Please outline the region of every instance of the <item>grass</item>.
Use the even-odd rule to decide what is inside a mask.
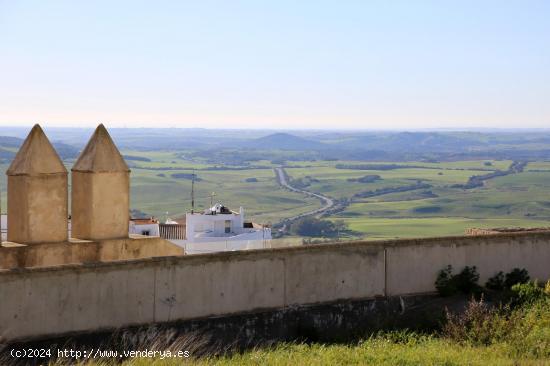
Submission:
[[[539,221],[523,219],[501,219],[497,218],[489,219],[473,219],[457,217],[408,218],[379,218],[356,217],[352,218],[343,218],[348,225],[350,230],[361,233],[365,233],[365,239],[370,240],[393,239],[405,237],[416,238],[424,237],[462,235],[464,234],[465,229],[475,227],[485,228],[506,227],[545,227],[549,226],[548,221]]]
[[[272,169],[214,170],[203,170],[214,166],[198,161],[184,160],[177,153],[160,152],[123,152],[126,154],[150,158],[150,162],[134,161],[135,167],[132,173],[132,207],[152,215],[163,218],[167,215],[174,217],[178,217],[191,210],[191,180],[174,178],[171,174],[182,173],[192,174],[194,168],[197,179],[195,186],[195,210],[203,210],[209,206],[211,193],[215,192],[214,202],[221,202],[233,209],[238,210],[240,206],[244,206],[248,218],[261,223],[274,223],[284,218],[318,208],[320,204],[318,200],[282,189],[277,183]],[[247,182],[247,178],[255,178],[257,182]],[[266,162],[256,164],[266,166]],[[170,168],[170,170],[159,170],[163,168]]]
[[[188,350],[190,358],[129,358],[121,364],[128,366],[140,366],[151,365],[166,366],[186,364],[210,366],[259,365],[419,365],[550,365],[550,283],[545,291],[539,286],[536,297],[532,292],[536,285],[522,285],[524,289],[530,288],[530,296],[522,295],[512,288],[511,298],[513,306],[489,306],[482,300],[471,300],[464,311],[456,314],[449,314],[440,329],[418,333],[405,330],[383,331],[345,343],[280,343],[270,347],[259,347],[242,352],[225,352],[218,346],[205,353],[200,347],[208,347],[197,338],[184,335],[166,343],[161,335],[146,335],[148,345],[138,340],[138,349],[159,350],[174,352]],[[88,365],[114,365],[118,360],[105,359],[81,363]],[[62,360],[53,365],[63,365]],[[202,354],[199,358],[193,354]]]
[[[290,344],[281,345],[273,349],[260,349],[233,356],[207,360],[189,360],[184,364],[203,365],[271,365],[275,366],[284,365],[386,365],[390,366],[399,365],[478,365],[543,365],[540,360],[520,360],[501,353],[500,347],[479,347],[463,346],[444,340],[426,337],[408,344],[396,343],[383,338],[377,338],[365,341],[356,345]],[[182,365],[182,360],[148,360],[142,359],[124,363],[133,366],[144,365]]]

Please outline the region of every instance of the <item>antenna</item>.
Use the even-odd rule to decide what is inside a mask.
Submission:
[[[215,195],[216,197],[216,193],[214,192],[212,192],[210,196],[210,206],[212,209],[213,205],[213,199]]]
[[[192,173],[192,179],[191,196],[191,204],[192,208],[191,211],[192,215],[194,213],[195,203],[194,198],[194,191],[195,175],[195,171],[193,168]]]

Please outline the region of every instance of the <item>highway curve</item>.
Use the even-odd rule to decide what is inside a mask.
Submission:
[[[282,231],[285,231],[288,224],[298,219],[309,216],[316,216],[325,212],[330,209],[335,205],[334,200],[329,197],[316,193],[301,189],[296,188],[290,185],[287,179],[287,175],[283,167],[274,168],[275,175],[279,184],[289,190],[297,193],[301,193],[318,199],[321,201],[322,205],[320,208],[310,211],[285,219],[281,222],[282,226]]]

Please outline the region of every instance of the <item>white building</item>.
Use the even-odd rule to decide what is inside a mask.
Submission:
[[[163,224],[156,223],[158,229],[151,229],[151,225],[156,224],[145,220],[134,220],[130,233],[160,236],[184,248],[187,254],[192,254],[265,248],[270,246],[271,236],[271,228],[245,221],[244,209],[240,208],[239,212],[234,212],[219,203],[202,213],[187,213],[184,220],[180,222],[169,219]]]
[[[131,219],[129,225],[129,234],[135,234],[149,236],[153,236],[157,237],[160,236],[159,223],[158,219],[151,218],[149,219]]]
[[[132,234],[161,237],[185,249],[185,254],[194,254],[227,251],[267,248],[271,246],[271,228],[251,222],[246,222],[243,207],[236,213],[219,203],[202,213],[187,213],[184,220],[180,222],[169,219],[163,224],[154,218],[142,219],[131,219],[129,225],[129,234]],[[2,215],[0,220],[2,232],[2,240],[5,241],[7,236],[7,215]],[[70,219],[69,221],[69,236],[70,234]]]
[[[186,241],[173,241],[173,242],[184,247],[187,254],[223,251],[254,249],[264,248],[269,246],[271,238],[271,229],[251,222],[246,222],[243,208],[241,207],[238,213],[230,210],[219,203],[202,213],[190,213],[186,214]]]

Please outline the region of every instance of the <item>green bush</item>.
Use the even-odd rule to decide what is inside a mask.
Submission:
[[[449,296],[460,292],[466,294],[479,293],[482,288],[478,285],[479,275],[476,266],[467,266],[459,273],[455,275],[451,274],[453,270],[451,265],[449,265],[438,272],[438,275],[435,282],[435,286],[438,292],[442,296]]]
[[[506,288],[511,289],[513,285],[520,284],[524,284],[529,282],[530,278],[530,277],[527,270],[525,269],[514,268],[510,273],[506,274],[504,284]]]
[[[474,298],[469,302],[467,307],[464,312],[457,314],[453,314],[447,311],[446,318],[446,322],[443,327],[443,335],[448,338],[460,343],[465,343],[473,346],[488,345],[501,341],[511,330],[515,324],[508,322],[505,317],[500,314],[498,309],[490,306],[481,298],[478,302]]]
[[[435,282],[435,286],[438,292],[442,296],[449,296],[455,294],[457,291],[455,283],[453,280],[452,270],[452,266],[448,265],[447,267],[439,271]]]
[[[514,290],[527,301],[521,306],[513,308],[508,305],[499,307],[491,306],[483,301],[471,300],[465,311],[457,314],[447,313],[446,322],[443,326],[442,333],[444,337],[461,344],[472,346],[498,346],[501,351],[515,358],[535,358],[548,359],[550,355],[550,297],[545,295],[543,288],[532,282],[528,284],[521,284],[514,286]]]
[[[318,237],[337,237],[339,233],[344,232],[347,228],[343,221],[336,221],[334,222],[329,220],[319,219],[312,217],[305,217],[291,224],[290,230],[292,234],[301,236]]]
[[[456,286],[457,290],[465,294],[478,293],[480,292],[481,288],[478,284],[479,278],[480,277],[477,271],[476,265],[471,267],[467,266],[455,277]]]
[[[486,288],[493,290],[503,290],[505,287],[504,273],[500,270],[496,275],[488,279],[488,280],[485,285]]]
[[[547,296],[545,292],[545,288],[539,285],[536,280],[525,283],[518,283],[512,286],[511,291],[512,289],[514,299],[517,304],[530,304],[538,301],[542,299]]]

